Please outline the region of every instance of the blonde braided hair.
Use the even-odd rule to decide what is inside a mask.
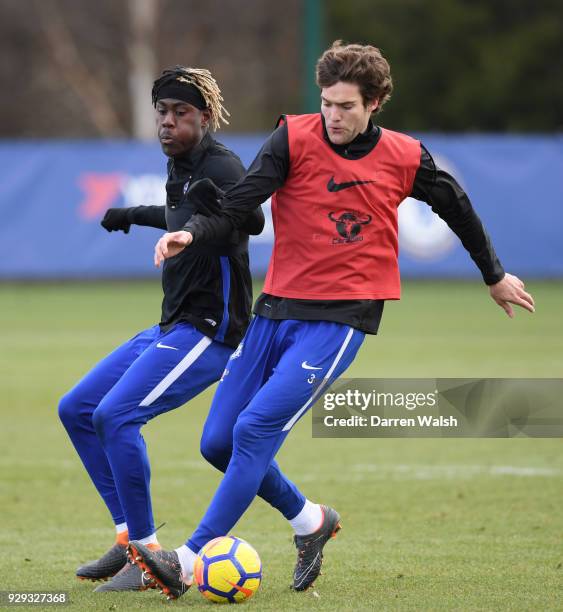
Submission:
[[[199,91],[203,98],[211,115],[210,124],[211,129],[215,131],[219,129],[222,122],[228,126],[229,122],[227,118],[231,115],[223,105],[223,99],[220,88],[209,70],[198,68],[191,68],[177,65],[173,70],[165,70],[160,78],[155,81],[152,92],[153,102],[155,105],[159,90],[162,86],[175,80],[187,84],[192,85]]]

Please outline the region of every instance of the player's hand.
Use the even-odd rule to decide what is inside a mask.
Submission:
[[[217,187],[212,180],[208,178],[204,178],[193,183],[188,190],[187,195],[189,201],[193,203],[197,212],[207,217],[219,214],[222,209],[220,202],[225,192]]]
[[[129,233],[131,223],[128,218],[128,208],[109,208],[106,212],[100,224],[109,232],[122,230],[125,234]]]
[[[502,307],[510,318],[514,318],[514,312],[511,304],[517,305],[531,312],[535,312],[533,297],[524,290],[525,286],[523,282],[517,277],[507,273],[501,281],[489,287],[490,294],[493,300],[501,307]]]
[[[166,259],[174,256],[184,250],[184,248],[191,244],[193,240],[193,236],[190,232],[182,231],[176,231],[178,232],[167,233],[162,236],[155,246],[154,261],[156,267],[160,267],[161,263]]]

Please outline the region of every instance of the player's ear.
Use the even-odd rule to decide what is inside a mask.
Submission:
[[[370,113],[372,113],[376,110],[379,105],[379,101],[380,100],[376,99],[372,101],[369,101],[366,105],[366,109],[369,110]]]
[[[209,127],[210,122],[211,118],[211,113],[209,109],[204,109],[201,113],[201,124],[202,128],[206,128]]]

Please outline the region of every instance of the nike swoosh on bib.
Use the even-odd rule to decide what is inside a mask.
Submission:
[[[364,180],[354,181],[339,183],[334,183],[334,177],[331,177],[327,184],[327,188],[329,192],[336,192],[362,184],[373,183],[377,182],[374,180]]]

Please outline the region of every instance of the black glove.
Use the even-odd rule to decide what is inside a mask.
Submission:
[[[211,179],[205,178],[192,183],[187,193],[189,201],[193,203],[197,212],[207,217],[219,214],[222,209],[220,201],[225,192],[216,186]]]
[[[106,212],[104,217],[101,222],[101,225],[109,232],[122,230],[125,234],[129,233],[131,222],[128,214],[129,210],[126,208],[109,208]]]

